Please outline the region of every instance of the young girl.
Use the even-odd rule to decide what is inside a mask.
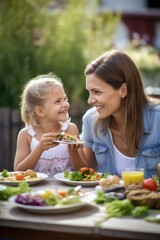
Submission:
[[[24,171],[28,169],[33,169],[37,172],[47,173],[50,176],[63,171],[66,169],[71,170],[77,170],[84,164],[80,162],[77,162],[74,156],[74,152],[75,146],[64,144],[59,144],[54,141],[59,133],[64,132],[79,137],[79,134],[77,126],[68,120],[69,114],[68,115],[69,105],[68,100],[64,91],[61,80],[51,74],[46,75],[41,75],[30,80],[25,86],[22,94],[21,103],[21,115],[22,119],[27,126],[19,132],[17,140],[17,148],[14,163],[14,170],[20,170]],[[72,154],[70,159],[69,151]]]

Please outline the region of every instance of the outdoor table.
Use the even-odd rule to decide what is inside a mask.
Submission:
[[[25,211],[17,207],[14,207],[11,202],[5,201],[0,201],[0,239],[15,240],[23,240],[27,239],[32,240],[32,239],[43,240],[53,239],[58,240],[62,239],[67,240],[84,240],[99,239],[120,240],[124,239],[133,240],[131,239],[140,240],[140,239],[147,240],[153,239],[156,240],[160,240],[160,225],[156,223],[151,223],[146,221],[142,219],[135,219],[127,217],[121,218],[112,218],[106,221],[99,227],[94,224],[103,217],[105,216],[105,210],[104,206],[98,205],[88,205],[80,209],[73,212],[68,213],[54,214],[41,214],[25,212]],[[57,180],[52,177],[42,181],[35,185],[31,186],[32,189],[37,190],[46,188],[50,188],[65,189],[71,187]],[[83,187],[84,190],[87,190],[92,192],[95,191],[95,187]]]

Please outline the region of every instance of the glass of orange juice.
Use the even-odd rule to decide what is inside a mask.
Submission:
[[[129,168],[122,170],[122,179],[124,182],[125,187],[127,187],[132,184],[137,184],[142,185],[144,180],[144,169],[142,168]]]

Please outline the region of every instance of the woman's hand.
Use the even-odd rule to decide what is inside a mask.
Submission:
[[[83,148],[83,144],[68,144],[68,150],[71,151],[76,151],[80,148]]]

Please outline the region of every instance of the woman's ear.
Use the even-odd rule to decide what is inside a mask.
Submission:
[[[123,83],[120,88],[121,92],[121,98],[123,98],[127,96],[127,88],[126,83]]]
[[[44,112],[42,107],[40,106],[36,106],[35,108],[35,112],[37,115],[38,116],[44,117],[42,116],[44,116]]]

